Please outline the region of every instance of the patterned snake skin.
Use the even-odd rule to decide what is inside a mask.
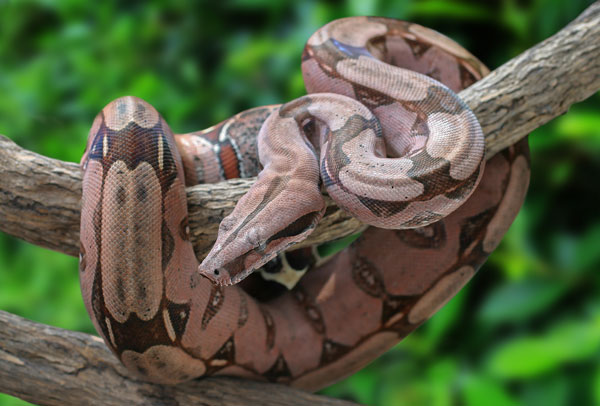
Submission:
[[[306,43],[301,66],[309,95],[282,105],[253,108],[204,131],[175,136],[153,106],[135,97],[120,98],[107,105],[94,121],[82,161],[84,171],[81,228],[80,278],[83,298],[96,329],[128,370],[151,381],[172,384],[203,376],[230,375],[274,381],[316,391],[360,369],[423,323],[461,289],[496,247],[521,207],[529,181],[529,153],[525,139],[484,162],[484,138],[474,115],[455,94],[489,72],[474,56],[441,34],[415,24],[383,18],[354,17],[334,21],[317,31]],[[322,185],[338,205],[371,226],[344,251],[307,273],[292,289],[259,301],[243,283],[232,286],[273,259],[279,252],[308,236],[324,213]],[[199,266],[190,241],[185,185],[259,175],[256,183],[222,222],[215,246]]]

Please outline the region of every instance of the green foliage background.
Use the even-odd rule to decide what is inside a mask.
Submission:
[[[467,1],[351,0],[330,2],[267,0],[90,2],[81,0],[0,1],[0,131],[28,149],[63,160],[78,161],[93,117],[110,100],[130,93],[153,103],[177,133],[205,128],[246,108],[290,100],[304,93],[298,62],[304,42],[312,32],[332,19],[353,15],[379,15],[416,21],[451,36],[480,57],[492,69],[560,29],[579,14],[591,1],[575,0]],[[596,95],[532,134],[532,182],[525,206],[503,242],[472,282],[428,323],[364,370],[322,392],[372,405],[489,405],[600,405],[600,220],[598,180],[600,173],[600,96]],[[79,294],[76,259],[30,245],[0,232],[0,309],[51,325],[94,333]],[[22,401],[0,394],[0,405],[23,405]]]

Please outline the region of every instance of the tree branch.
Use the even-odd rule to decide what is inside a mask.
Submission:
[[[132,378],[109,352],[99,338],[34,323],[0,311],[0,391],[44,405],[97,404],[100,398],[105,405],[129,404],[133,405],[202,404],[213,405],[254,404],[277,405],[346,405],[350,403],[319,397],[277,385],[222,378],[208,378],[175,387],[149,384]],[[488,158],[555,117],[566,112],[569,106],[590,96],[600,88],[600,2],[596,2],[574,21],[558,33],[505,64],[460,94],[479,118],[485,133]],[[78,255],[81,182],[81,173],[77,164],[64,162],[45,157],[21,148],[5,137],[0,136],[0,230],[38,245],[73,255]],[[187,188],[190,221],[196,252],[201,259],[215,240],[219,221],[231,211],[238,199],[247,191],[253,180],[247,179]],[[360,230],[364,226],[339,210],[329,201],[325,219],[305,244],[319,243]]]
[[[207,378],[175,386],[156,385],[133,378],[110,352],[99,337],[38,324],[0,310],[0,391],[42,405],[96,405],[115,406],[218,405],[227,406],[240,405],[293,406],[357,406],[350,402],[319,396],[282,385],[230,378]]]
[[[476,114],[486,135],[487,158],[517,141],[553,118],[566,112],[570,105],[589,97],[600,88],[600,2],[596,2],[563,30],[511,60],[474,85],[459,94]],[[78,165],[51,159],[21,148],[5,137],[0,136],[0,230],[35,244],[74,256],[78,255],[81,182],[81,173]],[[191,231],[196,253],[202,259],[215,241],[220,220],[231,212],[237,201],[250,187],[255,179],[237,179],[216,184],[198,185],[187,189]],[[363,224],[341,211],[328,198],[328,210],[325,218],[303,245],[319,243],[341,237],[362,230]]]
[[[489,158],[506,147],[513,144],[552,119],[567,112],[570,106],[591,96],[600,89],[600,1],[596,1],[576,19],[556,34],[512,59],[478,82],[463,91],[459,94],[473,110],[480,122],[486,138],[486,156]]]

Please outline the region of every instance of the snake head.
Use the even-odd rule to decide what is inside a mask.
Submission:
[[[275,257],[278,253],[303,240],[312,232],[325,212],[325,204],[320,188],[320,176],[318,158],[313,147],[301,132],[297,121],[286,116],[292,110],[300,114],[310,99],[303,99],[281,112],[271,114],[261,128],[258,138],[258,152],[263,169],[255,182],[244,196],[237,203],[232,213],[221,222],[216,242],[197,270],[218,285],[228,285],[237,283]],[[296,137],[291,136],[296,131]]]
[[[318,178],[312,183],[294,179],[286,179],[268,170],[261,172],[257,181],[239,201],[231,214],[222,220],[215,244],[198,268],[198,272],[210,279],[214,283],[220,285],[231,285],[239,282],[271,260],[280,252],[305,239],[313,230],[325,212],[325,205],[318,186]],[[299,191],[304,189],[303,198],[298,198]]]
[[[283,226],[276,220],[267,221],[263,219],[256,221],[249,221],[245,219],[237,220],[235,211],[223,220],[220,226],[217,241],[207,256],[198,268],[198,272],[205,276],[217,285],[232,285],[238,283],[268,262],[281,252],[297,242],[304,240],[314,228],[323,215],[324,206],[310,209],[306,214],[300,213],[295,219]]]
[[[222,259],[226,255],[217,253],[211,258],[199,265],[198,269],[199,273],[205,276],[215,284],[223,286],[234,285],[244,279],[254,271],[259,268],[271,258],[270,256],[259,255],[253,254],[255,250],[250,251],[226,263]]]
[[[240,230],[240,226],[235,224],[239,222],[233,214],[224,218],[219,227],[218,239],[212,249],[202,263],[198,266],[198,272],[210,279],[214,284],[221,285],[232,285],[237,283],[242,280],[263,264],[262,258],[266,253],[260,255],[255,248],[261,247],[260,238],[260,231],[255,227],[251,227],[244,231]]]

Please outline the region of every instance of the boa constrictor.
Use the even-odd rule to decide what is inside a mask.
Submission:
[[[125,96],[107,105],[94,121],[81,165],[84,171],[81,228],[80,278],[84,302],[98,332],[127,368],[146,379],[161,383],[175,383],[207,375],[230,375],[281,382],[314,391],[352,373],[379,356],[431,316],[467,282],[501,240],[523,202],[529,179],[528,143],[524,140],[491,158],[483,171],[483,136],[474,115],[455,94],[489,72],[474,56],[441,34],[415,24],[383,18],[354,17],[334,21],[313,34],[305,48],[301,66],[309,95],[280,106],[266,106],[243,112],[205,131],[175,136],[154,108],[140,99]],[[260,301],[235,284],[311,231],[324,212],[320,182],[339,205],[373,226],[329,261],[308,272],[293,289]],[[190,239],[184,186],[258,174],[258,181],[221,225],[215,247],[199,267]]]

